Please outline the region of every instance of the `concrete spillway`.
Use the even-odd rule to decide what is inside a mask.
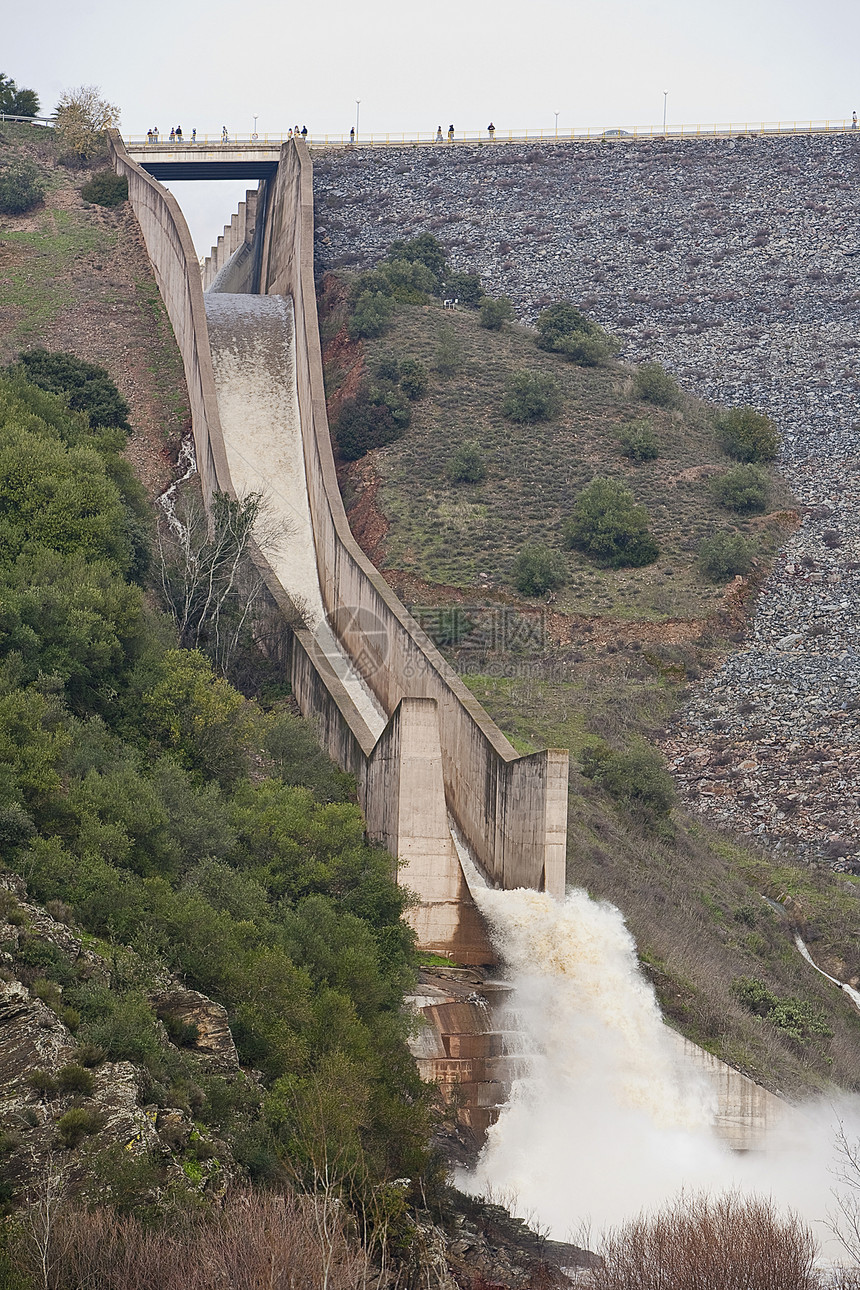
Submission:
[[[328,622],[320,590],[307,489],[295,371],[295,329],[293,303],[289,297],[207,292],[204,297],[219,413],[231,479],[239,498],[258,492],[263,498],[265,555],[278,580],[304,620],[374,737],[378,739],[387,721],[385,713],[340,646]]]

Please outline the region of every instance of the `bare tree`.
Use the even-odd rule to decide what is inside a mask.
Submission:
[[[238,499],[220,491],[213,494],[208,513],[196,489],[179,493],[159,524],[157,539],[158,571],[163,597],[177,624],[182,646],[204,650],[225,676],[243,638],[252,633],[265,615],[267,600],[265,582],[257,560],[290,534],[270,519],[261,493],[252,493]],[[301,618],[302,606],[296,606],[296,618]]]
[[[53,1275],[64,1256],[64,1241],[58,1239],[59,1220],[68,1194],[69,1183],[68,1168],[50,1152],[47,1157],[41,1177],[34,1185],[27,1199],[24,1223],[25,1236],[34,1254],[40,1284],[47,1290],[51,1290],[54,1280]]]

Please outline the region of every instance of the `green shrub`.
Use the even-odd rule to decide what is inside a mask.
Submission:
[[[101,1121],[97,1112],[91,1109],[82,1107],[73,1107],[57,1121],[57,1128],[61,1144],[68,1149],[72,1149],[78,1145],[85,1136],[96,1134],[101,1126]]]
[[[557,589],[566,582],[567,572],[566,561],[561,553],[539,543],[527,543],[520,550],[516,558],[513,569],[513,583],[521,594],[529,596],[538,596]]]
[[[620,343],[571,304],[559,303],[545,309],[539,317],[537,325],[537,344],[540,349],[564,355],[568,360],[583,366],[597,366],[620,348]]]
[[[128,432],[131,428],[128,420],[129,406],[104,368],[84,361],[69,353],[48,351],[42,348],[36,348],[19,354],[18,365],[30,383],[53,394],[65,394],[72,410],[86,412],[92,427],[118,428]]]
[[[485,296],[480,303],[480,325],[486,329],[500,331],[513,318],[513,306],[507,297],[493,297]]]
[[[537,344],[539,348],[551,352],[562,352],[568,337],[575,333],[589,334],[593,326],[582,312],[572,305],[565,303],[558,303],[543,310],[538,319],[537,326]]]
[[[200,1028],[195,1022],[188,1023],[168,1012],[159,1015],[165,1027],[169,1038],[173,1044],[179,1047],[194,1047],[200,1038]]]
[[[483,297],[483,290],[478,275],[454,271],[447,274],[444,282],[443,291],[446,297],[455,298],[460,302],[471,307],[478,307]]]
[[[590,556],[602,564],[615,568],[645,566],[658,558],[659,548],[648,530],[649,518],[646,508],[635,503],[632,493],[620,481],[599,477],[594,479],[578,497],[571,518],[565,523],[564,534],[568,545]]]
[[[809,1003],[791,996],[782,998],[776,994],[759,978],[741,976],[733,980],[731,990],[743,1007],[758,1016],[772,1023],[797,1042],[802,1042],[815,1037],[830,1038],[833,1033],[822,1011]]]
[[[766,472],[760,467],[752,464],[740,464],[711,481],[711,492],[717,502],[724,508],[746,513],[760,513],[766,510],[769,493],[769,479]]]
[[[421,233],[413,239],[393,242],[389,249],[389,256],[393,259],[415,261],[425,265],[440,282],[445,274],[446,264],[446,253],[441,243],[431,233]]]
[[[474,441],[467,441],[459,446],[448,463],[447,471],[449,479],[454,483],[464,483],[472,485],[480,484],[486,479],[487,471],[484,456],[479,444]]]
[[[393,357],[388,357],[379,362],[375,371],[375,380],[380,381],[389,382],[396,385],[400,379],[400,368],[397,359]]]
[[[459,370],[461,363],[460,347],[456,332],[450,324],[442,322],[437,329],[437,342],[434,366],[436,371],[445,376],[451,376]]]
[[[0,213],[7,215],[21,214],[31,209],[42,200],[47,185],[34,165],[26,160],[22,159],[0,166]]]
[[[30,1088],[41,1096],[50,1097],[56,1095],[58,1088],[57,1080],[53,1074],[46,1070],[37,1069],[27,1075],[26,1081]]]
[[[472,618],[459,606],[436,609],[429,624],[425,620],[423,624],[434,642],[438,646],[458,647],[474,628],[475,624]]]
[[[635,462],[640,462],[657,459],[659,452],[658,443],[650,424],[646,421],[629,423],[620,430],[620,439],[622,455]]]
[[[82,1044],[76,1050],[74,1054],[74,1060],[80,1065],[87,1068],[95,1067],[102,1063],[106,1057],[106,1053],[104,1049],[96,1045],[90,1044]]]
[[[503,415],[513,421],[520,423],[534,422],[551,419],[557,415],[561,406],[561,396],[558,384],[552,377],[543,373],[522,370],[512,374],[508,382],[507,391],[502,406]]]
[[[655,361],[641,365],[637,370],[634,379],[634,393],[640,400],[665,408],[676,408],[681,402],[681,393],[678,384],[662,365]]]
[[[753,547],[741,534],[733,530],[721,530],[700,544],[698,556],[700,568],[704,574],[714,582],[724,582],[737,575],[748,573],[751,567],[753,555]]]
[[[615,752],[601,743],[583,748],[579,758],[582,774],[604,788],[616,801],[629,806],[639,807],[657,816],[666,816],[671,809],[675,799],[674,785],[658,753],[650,747],[640,746],[625,752]]]
[[[81,195],[85,201],[107,207],[117,207],[128,199],[128,181],[125,176],[121,176],[109,169],[104,169],[96,173],[82,186]]]
[[[770,418],[748,406],[742,406],[725,411],[716,417],[716,430],[724,448],[728,454],[743,462],[765,462],[774,460],[779,450],[780,437],[775,425]]]
[[[383,334],[390,325],[394,310],[394,302],[389,296],[369,291],[362,291],[353,305],[348,324],[349,335],[353,338],[372,338]]]
[[[94,1087],[94,1078],[90,1070],[84,1066],[77,1063],[72,1063],[60,1068],[57,1077],[57,1086],[62,1093],[77,1093],[88,1096],[92,1094]]]
[[[379,386],[371,390],[364,388],[359,391],[355,398],[342,406],[335,428],[339,453],[344,460],[351,461],[356,460],[372,449],[382,447],[401,438],[412,414],[408,404],[396,388]]]
[[[418,401],[426,394],[428,386],[428,375],[426,369],[420,361],[413,359],[406,359],[401,362],[399,371],[400,387],[404,394],[412,401]]]

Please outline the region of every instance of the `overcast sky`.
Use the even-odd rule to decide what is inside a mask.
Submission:
[[[44,111],[51,111],[62,89],[93,83],[121,108],[123,132],[140,134],[157,124],[163,133],[178,122],[184,131],[250,133],[256,113],[258,133],[285,133],[293,124],[306,124],[311,134],[349,132],[360,99],[360,132],[428,131],[454,122],[457,129],[482,130],[492,118],[500,133],[511,128],[552,129],[559,111],[559,126],[640,127],[662,124],[664,90],[668,92],[668,123],[843,118],[860,108],[860,3],[837,0],[598,0],[466,1],[457,5],[403,4],[388,0],[334,0],[302,6],[254,0],[239,4],[216,0],[153,0],[132,6],[111,0],[42,0],[36,12],[4,0],[1,70],[40,95]],[[212,194],[208,186],[176,185],[174,190],[189,215],[198,250],[205,251],[233,210],[244,185],[224,183]]]

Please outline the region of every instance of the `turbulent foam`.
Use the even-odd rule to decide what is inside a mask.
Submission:
[[[772,1196],[777,1203],[795,1209],[815,1225],[821,1240],[833,1185],[834,1133],[841,1119],[850,1135],[860,1133],[858,1099],[806,1107],[782,1138],[775,1134],[766,1153],[733,1154],[712,1131],[715,1093],[703,1075],[684,1062],[663,1023],[655,994],[638,967],[634,941],[617,909],[574,889],[563,902],[532,890],[505,891],[473,889],[504,959],[514,991],[503,1027],[516,1034],[528,1058],[526,1075],[513,1084],[510,1099],[490,1132],[476,1170],[457,1179],[466,1189],[504,1197],[520,1214],[546,1225],[558,1239],[578,1234],[584,1223],[602,1229],[669,1200],[683,1188],[719,1191],[730,1188]]]

